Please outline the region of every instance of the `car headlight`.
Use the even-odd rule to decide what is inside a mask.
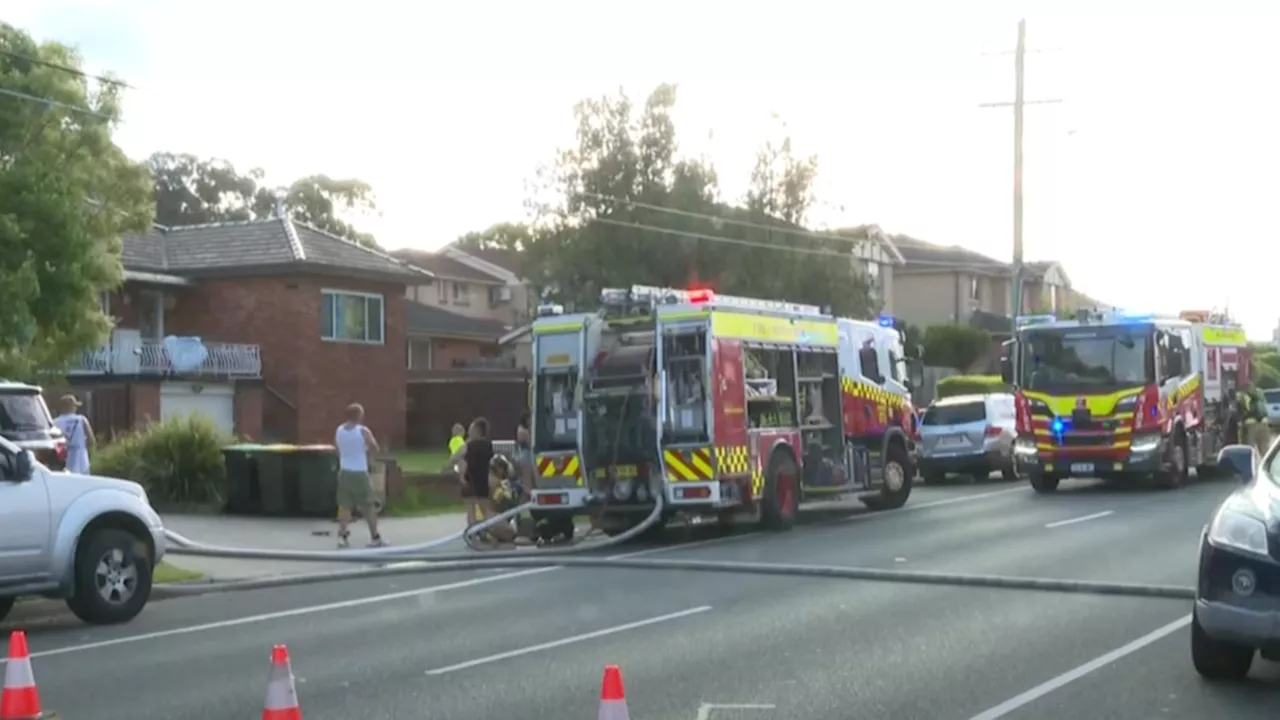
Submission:
[[[633,488],[633,481],[630,479],[620,479],[615,481],[613,488],[613,494],[615,498],[620,501],[626,500],[631,496]]]
[[[1237,512],[1226,510],[1219,513],[1210,526],[1208,537],[1213,544],[1245,551],[1261,555],[1268,555],[1268,538],[1265,524],[1259,519]]]
[[[1156,449],[1160,445],[1161,437],[1159,433],[1150,433],[1137,436],[1132,439],[1130,448],[1131,452],[1139,453],[1148,452]]]
[[[1014,449],[1017,454],[1024,455],[1034,455],[1038,452],[1034,438],[1024,437],[1018,437],[1014,443]]]

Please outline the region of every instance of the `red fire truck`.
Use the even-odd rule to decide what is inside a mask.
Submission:
[[[791,528],[801,502],[855,494],[871,508],[898,508],[907,501],[915,471],[915,419],[901,334],[890,321],[868,322],[837,318],[815,306],[721,295],[710,291],[639,286],[603,291],[598,313],[564,314],[548,308],[533,324],[532,433],[537,475],[533,494],[543,528],[570,533],[573,514],[596,513],[607,533],[623,532],[651,514],[656,493],[663,493],[664,519],[675,515],[757,519],[776,529]]]
[[[1244,329],[1224,317],[1205,313],[1183,313],[1178,319],[1110,312],[1081,311],[1074,320],[1042,316],[1021,317],[1015,340],[1008,341],[1001,374],[1016,390],[1017,430],[1014,458],[1037,492],[1054,492],[1064,477],[1097,477],[1119,481],[1155,475],[1166,487],[1180,487],[1187,482],[1189,467],[1210,467],[1224,441],[1225,416],[1236,387],[1249,383],[1249,353]]]

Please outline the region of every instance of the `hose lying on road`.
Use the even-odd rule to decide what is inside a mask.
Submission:
[[[465,535],[472,537],[489,528],[508,521],[533,507],[533,503],[524,504],[481,522],[450,536],[415,545],[386,548],[330,551],[272,550],[211,545],[195,541],[166,529],[166,539],[172,544],[167,551],[172,554],[244,559],[358,563],[398,561],[416,553],[416,560],[442,561],[473,561],[481,557],[488,559],[515,558],[528,558],[531,552],[560,556],[589,549],[593,550],[623,543],[639,535],[661,520],[664,504],[664,493],[656,491],[654,507],[645,519],[628,530],[598,543],[582,546],[511,551],[493,551],[458,553],[433,553],[421,556],[423,552],[453,541]]]
[[[888,570],[875,568],[808,565],[791,565],[749,562],[588,557],[543,558],[526,553],[520,558],[476,558],[439,562],[436,555],[404,557],[405,563],[350,571],[336,571],[218,583],[154,586],[153,596],[158,598],[186,596],[309,584],[354,578],[512,568],[581,567],[621,569],[693,571],[807,577],[999,589],[1024,590],[1149,598],[1194,599],[1194,589],[1189,587],[1046,578]],[[266,555],[288,559],[284,554],[261,551]]]

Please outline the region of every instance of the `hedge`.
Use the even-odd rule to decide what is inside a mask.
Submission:
[[[1011,388],[1005,384],[1000,376],[984,375],[956,375],[939,380],[936,385],[935,395],[938,399],[962,395],[1012,392]]]
[[[96,450],[91,459],[94,474],[131,480],[142,484],[152,501],[171,504],[186,503],[201,504],[221,502],[226,479],[222,449],[236,440],[222,431],[209,418],[194,414],[179,418],[172,418],[120,437]]]

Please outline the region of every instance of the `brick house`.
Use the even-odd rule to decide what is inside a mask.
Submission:
[[[430,274],[384,254],[283,217],[266,220],[154,229],[149,235],[123,238],[124,285],[103,297],[103,310],[117,319],[109,344],[88,354],[68,374],[72,387],[89,398],[91,417],[101,429],[121,431],[145,421],[200,410],[244,438],[306,443],[328,442],[346,404],[357,400],[366,407],[367,422],[382,442],[396,448],[405,442],[406,382],[405,290]],[[191,337],[200,338],[202,350],[181,350]]]

